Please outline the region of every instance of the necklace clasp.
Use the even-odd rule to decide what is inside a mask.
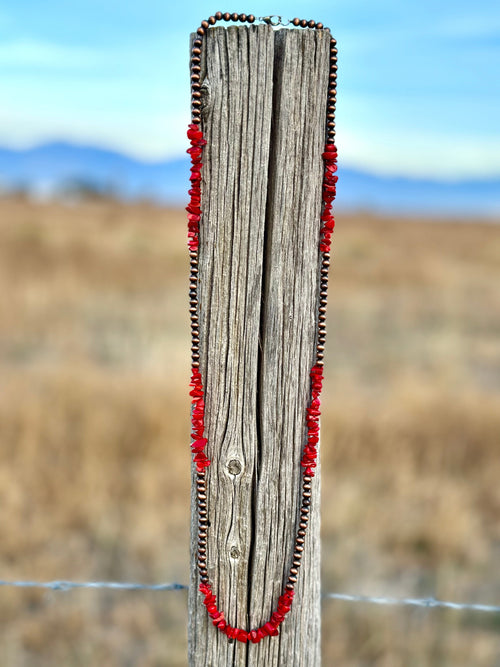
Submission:
[[[283,20],[282,16],[276,15],[269,15],[271,16],[259,17],[259,20],[265,23],[274,27],[281,25],[282,26],[286,26],[291,22],[288,20]]]

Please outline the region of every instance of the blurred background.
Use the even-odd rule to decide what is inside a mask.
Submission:
[[[21,0],[0,7],[0,391],[0,579],[187,581],[189,492],[189,352],[184,204],[188,187],[185,130],[189,121],[188,34],[218,7],[194,0],[186,10],[161,2]],[[329,26],[339,42],[338,142],[341,163],[332,273],[322,439],[323,590],[371,595],[412,596],[500,604],[500,152],[500,10],[497,4],[364,2],[276,2],[272,7],[259,0],[252,6],[219,9],[319,19]],[[48,592],[1,589],[2,664],[15,666],[186,665],[186,593]],[[385,608],[327,600],[323,604],[324,665],[393,667],[397,666],[500,666],[499,615],[428,609]]]

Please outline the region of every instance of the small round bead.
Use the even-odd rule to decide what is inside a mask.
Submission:
[[[201,53],[201,48],[197,47],[193,47],[192,52],[192,54],[196,55],[200,55]]]
[[[305,541],[304,538],[305,537],[297,537],[296,539],[296,543],[300,545],[303,545]]]
[[[202,26],[205,30],[208,29],[209,25],[208,21],[204,20],[201,23],[201,28]]]
[[[292,20],[293,25],[295,26],[299,26],[300,24],[300,19],[296,17]]]
[[[255,16],[251,14],[247,17],[247,21],[250,23],[254,23],[255,19]]]
[[[315,28],[316,24],[316,23],[314,20],[310,20],[308,23],[308,27],[311,28]]]
[[[231,20],[235,22],[239,20],[239,16],[236,12],[231,15]]]
[[[247,15],[243,13],[242,12],[239,16],[239,20],[242,22],[245,22],[247,19]]]
[[[303,537],[306,535],[306,530],[304,528],[300,528],[298,532],[298,536]]]
[[[298,569],[296,567],[292,567],[291,569],[290,567],[290,574],[294,576],[296,576],[298,573]]]
[[[216,20],[220,21],[223,17],[223,16],[222,12],[219,11],[215,13],[215,16]]]
[[[210,16],[208,19],[208,23],[212,25],[214,25],[216,22],[216,17],[214,16]]]
[[[297,577],[293,575],[291,575],[288,577],[288,581],[292,584],[295,585],[297,582]]]
[[[231,14],[229,12],[225,12],[223,15],[223,19],[226,21],[229,21],[231,18]]]
[[[307,27],[307,23],[308,23],[306,19],[302,19],[300,22],[300,26],[304,28]]]
[[[202,43],[202,41],[201,37],[196,37],[194,41],[193,42],[193,47],[201,47]]]
[[[197,34],[203,36],[205,32],[204,28],[200,26],[197,31]]]
[[[319,21],[316,25],[316,27],[318,30],[322,30],[323,28],[323,24],[320,22]]]
[[[304,531],[304,535],[306,534],[306,530],[308,525],[306,521],[302,520],[301,521],[299,524],[300,529]]]

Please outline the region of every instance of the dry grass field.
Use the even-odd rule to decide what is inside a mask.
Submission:
[[[184,213],[143,204],[126,206],[113,202],[89,202],[74,206],[0,199],[0,579],[138,580],[143,582],[188,581],[189,428],[188,373],[187,262]],[[368,216],[340,217],[334,243],[322,441],[323,589],[329,591],[402,596],[426,596],[500,605],[500,227],[478,223],[386,220]],[[92,591],[53,592],[0,588],[1,664],[9,667],[98,666],[156,667],[186,665],[186,593],[160,593]],[[324,600],[323,665],[349,667],[492,667],[500,665],[500,616],[433,609],[391,608]]]

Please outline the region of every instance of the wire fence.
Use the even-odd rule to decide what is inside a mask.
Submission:
[[[0,580],[0,586],[22,588],[40,588],[55,591],[68,591],[76,589],[102,589],[126,591],[174,591],[187,590],[189,586],[179,583],[144,584],[133,582],[111,582],[99,581],[79,582],[59,580],[43,582],[33,581],[14,581]],[[500,605],[493,605],[478,603],[465,603],[442,600],[433,597],[423,598],[402,598],[373,596],[337,593],[325,593],[322,598],[349,602],[366,603],[390,606],[414,606],[428,608],[443,608],[457,610],[468,611],[500,613]]]

